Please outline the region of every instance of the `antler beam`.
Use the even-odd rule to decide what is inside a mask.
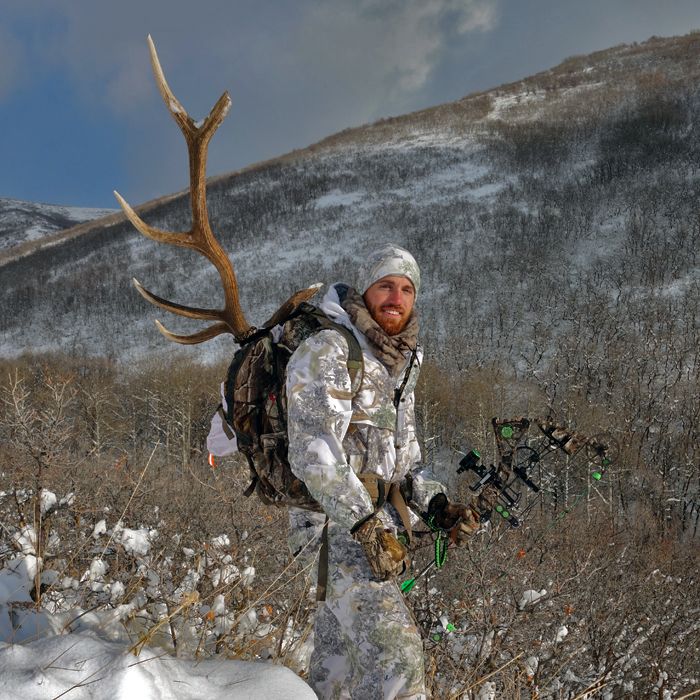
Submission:
[[[197,250],[213,263],[219,273],[224,290],[225,306],[223,310],[189,307],[166,300],[145,289],[137,280],[133,280],[135,288],[147,300],[160,308],[185,317],[217,322],[202,331],[188,335],[177,335],[167,330],[160,322],[156,321],[157,328],[169,340],[184,344],[197,344],[211,339],[223,333],[231,333],[240,345],[258,330],[246,321],[240,305],[237,281],[230,259],[215,237],[210,226],[206,202],[206,162],[209,141],[226,116],[231,106],[231,100],[227,92],[220,97],[205,120],[200,124],[195,123],[168,86],[153,42],[149,34],[148,42],[154,75],[163,100],[182,132],[187,144],[189,157],[192,228],[185,232],[169,232],[160,230],[145,223],[116,190],[115,196],[130,221],[139,232],[156,241]],[[265,324],[266,329],[286,319],[300,303],[311,298],[321,285],[315,285],[294,293]]]
[[[224,333],[232,333],[239,344],[256,331],[245,318],[240,305],[237,282],[231,261],[215,237],[210,226],[206,202],[206,165],[208,144],[215,131],[225,118],[231,106],[231,100],[227,91],[220,97],[205,120],[199,125],[195,123],[171,91],[164,76],[153,41],[149,34],[148,42],[153,70],[159,90],[168,110],[176,121],[186,140],[189,157],[192,228],[185,232],[169,232],[160,230],[145,223],[115,190],[115,196],[128,218],[138,231],[155,241],[193,249],[201,253],[211,261],[219,273],[223,286],[226,307],[222,310],[204,309],[184,306],[158,297],[147,290],[134,279],[135,286],[141,295],[155,305],[179,315],[202,320],[216,320],[216,324],[200,332],[189,335],[177,335],[168,331],[157,321],[157,326],[166,338],[178,343],[191,344],[203,342]]]

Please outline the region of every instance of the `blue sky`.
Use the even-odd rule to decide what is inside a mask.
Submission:
[[[454,0],[198,0],[122,0],[112,3],[95,0],[0,0],[0,151],[0,196],[59,204],[116,207],[111,190],[118,189],[133,205],[187,186],[185,143],[162,103],[151,74],[145,36],[152,34],[172,90],[195,119],[202,118],[225,89],[232,94],[233,108],[211,143],[208,172],[213,176],[305,146],[341,129],[456,99],[551,67],[570,56],[658,36],[683,34],[700,27],[699,0]]]

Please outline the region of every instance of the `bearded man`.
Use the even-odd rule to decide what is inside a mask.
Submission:
[[[365,700],[426,697],[422,640],[396,579],[404,573],[409,562],[406,546],[418,517],[406,508],[406,492],[410,506],[419,512],[427,510],[430,499],[445,490],[426,468],[420,468],[420,451],[415,431],[414,392],[422,357],[418,342],[418,317],[414,306],[420,287],[420,270],[412,254],[396,245],[388,245],[372,253],[361,271],[356,289],[341,283],[331,285],[320,306],[329,318],[351,330],[362,349],[363,363],[358,386],[353,386],[348,368],[349,343],[338,330],[323,330],[309,337],[296,349],[287,366],[289,457],[291,467],[325,511],[321,521],[308,511],[290,513],[297,528],[324,530],[319,579],[325,588],[325,598],[317,610],[309,682],[320,698]],[[441,494],[445,522],[454,527],[459,542],[477,528],[471,509],[461,504],[449,504]]]

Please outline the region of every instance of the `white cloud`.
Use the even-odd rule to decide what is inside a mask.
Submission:
[[[461,34],[477,31],[485,32],[495,29],[499,18],[499,8],[498,3],[491,0],[475,0],[466,2],[470,7],[470,12],[463,17],[458,26],[458,32]]]
[[[108,111],[121,124],[128,140],[120,149],[138,200],[184,186],[187,174],[180,155],[184,147],[174,124],[164,112],[150,69],[145,35],[152,34],[172,90],[195,119],[205,116],[223,90],[230,90],[235,108],[213,143],[209,158],[210,173],[223,172],[308,144],[345,127],[416,109],[447,52],[470,32],[484,32],[496,25],[498,0],[297,0],[203,0],[195,5],[189,0],[122,0],[116,4],[81,0],[47,5],[43,0],[24,0],[12,9],[12,19],[32,29],[32,40],[27,42],[33,76],[57,74],[72,88],[66,92],[97,120]],[[0,41],[0,54],[14,55],[13,43]],[[12,62],[8,59],[1,68],[6,75]],[[129,196],[129,186],[119,185]]]
[[[285,90],[284,80],[318,93],[330,87],[329,98],[339,98],[352,124],[364,115],[373,117],[381,105],[410,96],[424,87],[450,43],[470,32],[485,32],[495,28],[499,0],[304,0],[289,5],[285,0],[205,0],[194,6],[190,0],[122,0],[118,3],[96,3],[92,0],[74,0],[45,8],[42,0],[26,0],[12,11],[15,17],[34,23],[36,63],[70,76],[79,93],[93,104],[100,104],[121,113],[136,113],[152,101],[152,84],[145,42],[146,34],[152,33],[168,76],[173,76],[173,90],[185,100],[201,98],[206,111],[212,87],[215,93],[237,82],[255,81],[257,90]],[[0,41],[2,54],[13,52],[13,42]],[[13,61],[7,60],[0,75],[0,91],[3,78]],[[352,100],[342,100],[343,93],[352,96]]]
[[[307,53],[321,55],[325,52],[324,68],[334,70],[335,74],[348,83],[357,82],[370,92],[377,91],[385,99],[420,90],[426,83],[445,50],[458,34],[489,31],[495,27],[498,15],[498,0],[362,0],[356,3],[335,0],[312,7],[304,19],[303,47]]]
[[[152,99],[154,92],[153,88],[154,84],[149,58],[145,46],[145,37],[142,46],[133,47],[121,57],[118,63],[114,65],[114,70],[105,76],[104,89],[104,98],[107,104],[118,112],[135,110]]]

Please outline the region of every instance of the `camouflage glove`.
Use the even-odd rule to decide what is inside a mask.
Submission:
[[[468,505],[461,503],[450,503],[446,495],[438,492],[431,500],[428,507],[428,516],[436,526],[450,533],[450,539],[458,546],[465,546],[470,538],[479,528],[479,520],[472,508]]]
[[[385,530],[380,520],[375,515],[357,524],[350,530],[354,540],[359,543],[362,547],[373,575],[378,581],[385,581],[402,574],[407,570],[410,562],[406,548],[390,532]]]

